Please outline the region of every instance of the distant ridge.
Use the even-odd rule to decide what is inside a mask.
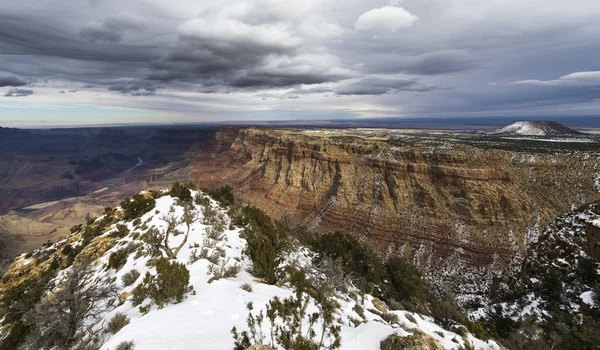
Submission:
[[[549,136],[572,135],[582,134],[555,121],[518,121],[491,132],[493,134],[515,135],[534,136]]]
[[[15,136],[20,136],[31,135],[31,133],[27,131],[19,129],[12,128],[8,128],[0,126],[0,139],[3,139]]]

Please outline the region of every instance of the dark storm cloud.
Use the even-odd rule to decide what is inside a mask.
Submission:
[[[351,95],[354,103],[381,104],[382,110],[400,110],[418,114],[452,109],[458,111],[548,107],[595,102],[599,98],[596,86],[547,85],[572,73],[600,71],[597,58],[600,53],[600,2],[576,0],[577,6],[556,0],[494,0],[474,2],[470,0],[404,0],[393,6],[365,0],[349,0],[341,8],[338,1],[328,0],[275,2],[263,0],[232,0],[225,3],[121,0],[118,5],[110,1],[56,2],[26,1],[0,3],[0,73],[0,86],[18,87],[30,84],[36,88],[34,99],[48,91],[97,88],[99,94],[111,92],[134,96],[160,95],[162,86],[170,92],[169,98],[178,99],[186,106],[175,110],[193,110],[192,105],[231,92],[230,100],[255,107],[253,98],[276,97],[283,101],[299,97],[316,102],[311,108],[326,111],[337,108],[329,97],[336,95]],[[172,104],[162,105],[161,95],[141,100],[152,110],[168,110]],[[184,97],[177,92],[202,92]],[[79,93],[77,99],[91,94]],[[402,18],[411,20],[398,25]],[[531,85],[522,81],[539,81]]]
[[[157,90],[163,88],[155,84],[143,81],[137,81],[135,82],[131,82],[114,85],[107,88],[111,91],[116,91],[121,93],[130,95],[135,96],[150,96],[156,94]]]
[[[119,32],[101,27],[89,27],[81,29],[81,36],[86,39],[93,41],[104,41],[112,43],[120,42],[121,38],[121,34]]]
[[[5,76],[0,75],[0,87],[5,87],[10,86],[14,87],[23,86],[27,84],[27,82],[23,79],[19,77],[13,75]]]
[[[339,95],[382,95],[401,91],[422,92],[437,90],[441,88],[434,86],[426,86],[421,84],[415,80],[391,79],[373,78],[365,78],[354,82],[345,84],[344,84],[336,88],[334,92]]]
[[[6,97],[22,97],[31,95],[35,92],[33,90],[29,89],[19,89],[15,88],[10,90],[6,93],[3,95]]]
[[[9,55],[27,55],[33,57],[47,56],[88,61],[129,62],[147,62],[157,57],[158,53],[154,51],[154,46],[146,46],[126,44],[116,45],[108,43],[94,43],[87,40],[76,33],[72,33],[59,22],[55,22],[41,17],[29,15],[14,15],[0,14],[0,54]]]
[[[388,53],[377,55],[376,59],[368,60],[365,64],[368,71],[374,73],[403,73],[413,75],[429,76],[446,74],[464,71],[478,67],[481,63],[478,59],[461,52],[449,51],[440,51],[413,56],[408,56],[398,53],[392,54]]]

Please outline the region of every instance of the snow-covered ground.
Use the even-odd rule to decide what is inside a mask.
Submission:
[[[133,341],[136,349],[231,349],[235,344],[230,330],[235,326],[240,331],[247,329],[246,320],[248,313],[247,304],[251,302],[255,314],[266,306],[269,300],[276,296],[283,298],[293,296],[293,290],[287,285],[277,286],[263,283],[249,273],[251,262],[242,253],[247,241],[240,237],[241,228],[225,229],[222,239],[214,241],[206,235],[207,225],[202,224],[201,206],[194,205],[200,216],[192,225],[188,240],[177,256],[177,261],[185,264],[190,273],[190,283],[194,290],[181,303],[169,304],[160,309],[154,304],[146,314],[142,314],[137,306],[132,305],[131,296],[121,305],[103,314],[94,327],[99,330],[117,313],[125,314],[131,322],[114,335],[106,333],[102,349],[115,349],[120,342]],[[337,315],[341,327],[342,349],[379,349],[380,341],[393,334],[409,336],[412,329],[419,329],[442,343],[446,349],[458,349],[466,342],[478,349],[501,349],[493,341],[485,342],[468,334],[464,337],[446,330],[435,324],[431,318],[406,311],[388,311],[397,315],[399,322],[392,324],[385,321],[376,313],[369,311],[376,308],[370,295],[355,300],[348,295],[338,294],[336,298],[340,306]],[[131,243],[140,243],[130,234],[120,240],[99,259],[95,272],[96,278],[115,277],[119,295],[131,292],[147,272],[155,274],[155,268],[146,266],[150,257],[134,253],[130,254],[124,266],[117,271],[105,268],[111,254]],[[230,266],[237,263],[242,269],[235,277],[209,281],[213,275],[210,270],[211,262],[206,259],[191,261],[188,256],[203,246],[212,246],[211,251],[221,250],[220,265]],[[184,209],[176,204],[175,198],[164,196],[156,200],[155,208],[141,217],[141,222],[163,230],[167,225],[161,218],[173,208],[175,216],[181,217]],[[289,254],[284,263],[305,266],[310,264],[311,252],[305,248],[300,248]],[[135,268],[141,275],[131,286],[124,286],[120,278]],[[222,214],[228,228],[230,219],[214,200],[210,204]],[[184,234],[170,238],[170,246],[177,246],[184,238]],[[116,229],[116,224],[102,236],[95,239],[110,239],[110,233]],[[130,232],[141,232],[130,221],[127,225]],[[356,312],[356,303],[360,304],[364,312],[364,318]],[[240,287],[245,284],[250,284],[253,291],[246,291]],[[268,325],[264,324],[264,332],[268,335]],[[57,279],[65,275],[63,271]],[[183,224],[179,229],[186,230]]]

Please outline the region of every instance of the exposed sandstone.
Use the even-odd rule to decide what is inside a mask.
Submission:
[[[445,285],[453,292],[476,292],[481,278],[488,283],[511,267],[517,268],[526,250],[527,237],[573,206],[600,199],[600,194],[594,189],[593,180],[600,163],[598,156],[580,153],[572,154],[529,153],[469,146],[458,142],[441,146],[416,145],[396,147],[382,139],[370,139],[348,136],[318,136],[283,130],[241,129],[228,128],[217,132],[214,142],[199,155],[192,175],[195,182],[202,186],[231,185],[244,200],[260,208],[276,219],[283,219],[295,226],[304,226],[317,233],[346,230],[373,247],[383,255],[400,254],[408,257],[430,277]]]

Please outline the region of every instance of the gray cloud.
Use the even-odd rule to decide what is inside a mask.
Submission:
[[[335,93],[339,95],[380,95],[393,93],[402,91],[421,92],[431,91],[440,89],[439,87],[422,85],[417,80],[390,79],[374,78],[365,78],[357,81],[341,85],[334,90]]]
[[[23,89],[15,88],[10,90],[3,96],[8,97],[22,97],[31,95],[35,92],[33,90],[29,89]]]
[[[14,75],[10,75],[6,76],[0,75],[0,87],[5,87],[10,86],[15,87],[27,85],[27,82],[23,79]]]
[[[150,96],[156,94],[157,90],[163,87],[148,82],[142,81],[134,81],[136,82],[120,83],[122,84],[113,85],[108,88],[111,91],[116,91],[121,93],[130,95],[135,96]]]
[[[576,104],[598,105],[598,92],[593,73],[599,70],[597,58],[600,53],[600,2],[578,1],[577,6],[556,0],[494,0],[475,2],[468,0],[404,0],[394,7],[366,0],[348,0],[341,8],[338,2],[330,0],[276,2],[264,0],[233,0],[226,3],[121,0],[117,9],[113,3],[100,1],[83,2],[76,6],[70,2],[23,2],[0,4],[0,73],[0,86],[20,87],[30,83],[41,88],[28,102],[45,95],[96,87],[100,96],[111,91],[123,94],[117,103],[142,109],[191,113],[204,103],[219,105],[211,98],[229,93],[222,107],[239,106],[231,115],[256,116],[241,106],[271,111],[280,115],[299,115],[298,109],[309,108],[311,115],[325,115],[340,108],[331,96],[345,95],[354,102],[374,106],[371,110],[401,111],[420,115],[447,111],[464,112],[522,108],[541,113],[561,108],[567,110]],[[276,97],[277,107],[260,105],[263,98]],[[159,92],[161,87],[169,90],[169,102]],[[82,92],[76,96],[78,100],[92,94]],[[126,98],[128,96],[150,96],[145,99]],[[102,99],[90,99],[86,102],[93,105]],[[404,18],[403,25],[394,18]]]

